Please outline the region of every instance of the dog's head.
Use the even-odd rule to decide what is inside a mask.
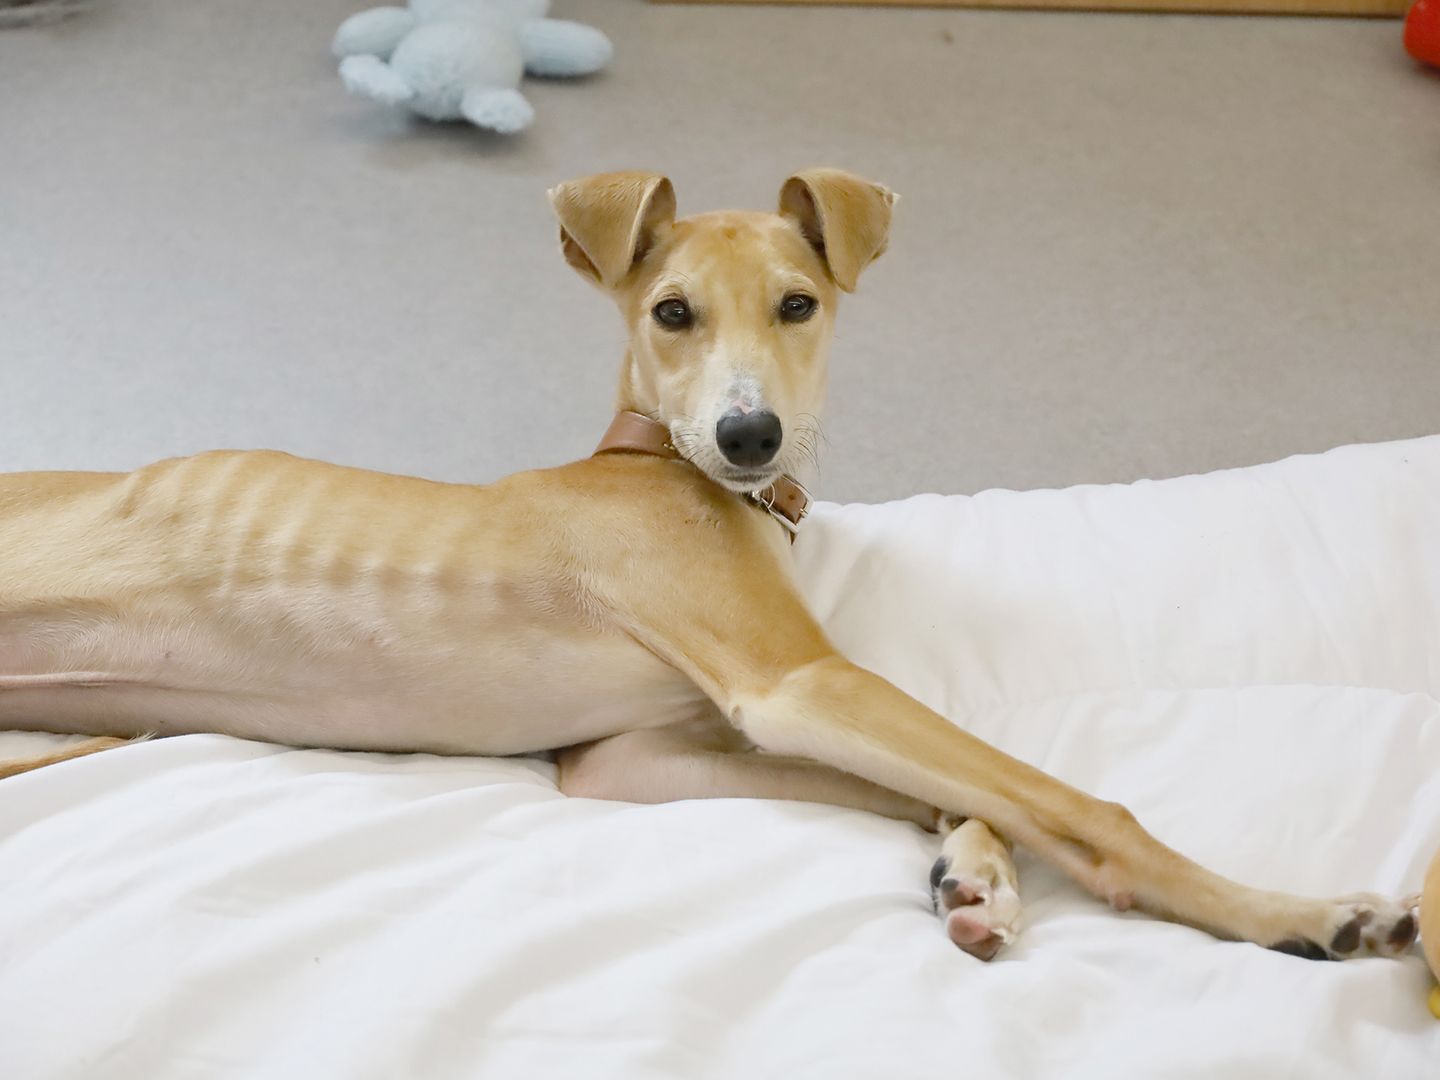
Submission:
[[[813,169],[792,176],[782,185],[777,213],[725,211],[675,220],[675,196],[669,179],[654,173],[629,172],[598,175],[561,184],[550,192],[567,262],[615,298],[630,330],[630,347],[622,380],[621,405],[667,423],[678,450],[714,480],[737,492],[761,489],[813,452],[826,380],[826,359],[839,291],[853,291],[862,270],[885,250],[894,195],[883,187],[835,169]]]

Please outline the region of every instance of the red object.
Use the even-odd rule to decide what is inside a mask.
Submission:
[[[1405,19],[1403,41],[1406,50],[1414,59],[1440,67],[1440,0],[1416,0]]]

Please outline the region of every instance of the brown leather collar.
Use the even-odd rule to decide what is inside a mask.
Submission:
[[[618,413],[596,449],[595,454],[623,451],[638,452],[671,459],[681,459],[681,455],[672,444],[670,431],[665,424],[635,412],[623,411]],[[809,511],[811,500],[809,493],[799,482],[788,476],[782,476],[762,491],[748,493],[745,497],[762,507],[786,528],[793,540],[799,526]]]

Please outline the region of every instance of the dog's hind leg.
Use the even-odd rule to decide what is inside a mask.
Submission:
[[[961,949],[983,960],[989,960],[1017,937],[1023,923],[1017,873],[1009,846],[984,822],[975,818],[957,819],[945,814],[939,826],[944,839],[939,857],[932,869],[930,883],[935,911],[944,918],[947,936]]]
[[[933,807],[813,760],[759,752],[735,730],[718,718],[629,732],[562,750],[558,755],[561,790],[571,796],[653,804],[688,799],[715,798],[753,798],[822,803],[863,810],[899,820],[911,821],[933,831],[939,815]]]
[[[983,960],[991,959],[1020,932],[1020,905],[1015,868],[1007,845],[979,819],[943,820],[934,807],[810,759],[761,752],[717,716],[706,720],[638,730],[562,750],[558,755],[561,790],[571,796],[653,804],[699,798],[752,798],[803,801],[842,806],[915,823],[946,835],[930,881],[936,910],[944,919],[947,934],[959,948]]]

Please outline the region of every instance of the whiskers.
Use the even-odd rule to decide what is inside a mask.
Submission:
[[[704,434],[692,416],[678,416],[669,424],[672,444],[681,455],[688,460],[694,460],[694,455],[703,449]]]
[[[691,416],[677,416],[670,422],[671,442],[680,455],[708,476],[716,478],[724,473],[728,467],[720,453],[714,439],[713,432],[702,426]]]
[[[715,441],[713,430],[704,426],[692,416],[682,415],[671,418],[668,425],[672,444],[681,456],[709,476],[733,490],[739,490],[737,484],[724,478],[736,470],[722,456]],[[799,413],[785,433],[781,456],[775,464],[778,471],[793,474],[811,471],[818,476],[820,452],[827,442],[818,417],[811,413]]]
[[[817,415],[810,413],[801,413],[797,415],[790,439],[793,455],[801,461],[807,461],[817,474],[820,470],[819,452],[822,445],[829,445]]]

